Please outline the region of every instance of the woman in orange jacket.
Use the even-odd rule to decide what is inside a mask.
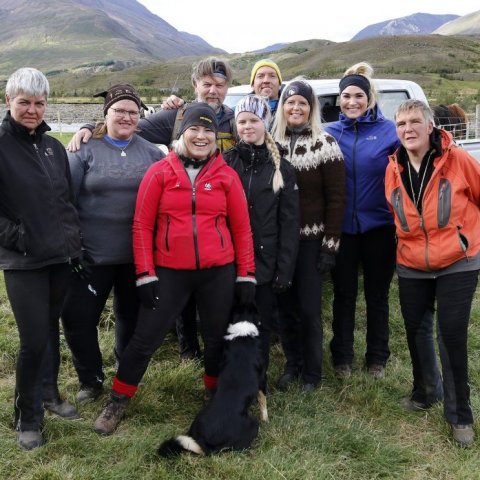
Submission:
[[[417,100],[408,100],[398,107],[395,117],[397,132],[402,145],[391,157],[386,173],[386,196],[395,216],[397,239],[397,268],[400,302],[413,369],[413,394],[401,400],[404,408],[415,411],[425,410],[443,398],[445,419],[451,424],[454,440],[462,446],[470,445],[475,438],[468,380],[467,333],[473,295],[476,289],[480,258],[480,164],[465,151],[453,144],[451,133],[434,127],[433,114],[427,105]],[[442,375],[437,365],[433,339],[433,329],[435,302],[437,311],[439,353],[442,367]]]

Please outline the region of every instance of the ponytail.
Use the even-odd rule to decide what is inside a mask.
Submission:
[[[281,158],[280,153],[277,146],[270,133],[267,131],[265,134],[265,139],[266,145],[272,157],[273,162],[275,169],[273,177],[272,187],[274,192],[277,193],[280,189],[284,187],[284,182],[280,167]]]

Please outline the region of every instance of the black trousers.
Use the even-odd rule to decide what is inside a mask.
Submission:
[[[408,345],[411,358],[414,384],[411,398],[426,405],[442,398],[442,384],[443,382],[444,416],[448,422],[454,424],[473,424],[473,416],[470,404],[470,392],[468,376],[468,360],[467,347],[468,327],[473,297],[477,285],[478,271],[468,271],[441,276],[435,279],[421,279],[399,278],[399,292],[401,308],[405,324]],[[435,309],[435,300],[437,309],[437,335],[443,380],[437,365],[433,336],[433,329]]]
[[[180,314],[191,296],[194,295],[199,312],[200,320],[200,331],[204,344],[204,352],[205,374],[214,377],[218,376],[220,370],[223,351],[224,336],[229,320],[234,297],[235,269],[233,263],[225,266],[199,270],[176,270],[164,268],[156,268],[156,272],[159,279],[159,296],[158,307],[154,310],[141,307],[137,325],[133,336],[127,347],[121,356],[117,373],[117,378],[125,384],[137,386],[142,378],[155,351],[159,348],[168,332],[174,325],[176,319]]]
[[[278,302],[281,330],[280,335],[283,348],[286,358],[285,372],[296,374],[301,374],[303,382],[317,384],[321,381],[322,373],[322,363],[323,353],[322,349],[323,337],[322,310],[322,275],[316,268],[317,259],[322,242],[318,240],[300,240],[295,272],[291,288],[285,293],[278,296]]]
[[[62,318],[65,336],[73,355],[73,361],[81,386],[98,387],[104,382],[103,362],[98,340],[98,327],[101,316],[110,293],[113,287],[113,308],[115,319],[115,353],[118,360],[134,332],[138,317],[139,305],[135,282],[135,270],[133,264],[120,264],[122,265],[91,266],[92,274],[88,280],[81,280],[73,274],[62,311]]]
[[[351,364],[354,356],[354,334],[359,273],[361,266],[363,271],[364,291],[366,306],[366,342],[367,346],[365,356],[366,365],[378,364],[385,365],[390,355],[389,344],[389,290],[395,267],[395,233],[394,226],[386,226],[356,235],[342,234],[339,252],[336,257],[336,265],[332,273],[334,287],[333,320],[332,326],[333,336],[330,345],[331,352],[334,365]]]
[[[23,431],[41,429],[44,413],[42,404],[44,386],[52,390],[48,395],[59,395],[56,385],[60,360],[59,351],[59,318],[67,287],[71,267],[67,264],[57,264],[38,269],[28,270],[6,270],[4,274],[6,289],[18,329],[20,341],[20,345],[16,369],[15,403],[14,407],[16,429]]]
[[[266,392],[267,384],[267,378],[266,374],[269,366],[269,359],[271,336],[272,331],[277,331],[275,330],[276,299],[276,295],[272,292],[271,282],[256,286],[255,300],[261,317],[261,324],[259,329],[260,337],[259,335],[263,366],[264,377],[260,381],[260,387],[264,393]]]

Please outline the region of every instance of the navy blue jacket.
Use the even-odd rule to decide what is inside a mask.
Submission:
[[[378,107],[368,110],[364,116],[354,120],[348,118],[342,113],[339,121],[330,124],[324,129],[337,140],[344,157],[346,173],[346,205],[342,228],[342,233],[353,234],[362,233],[380,227],[393,224],[393,218],[386,201],[385,194],[385,172],[388,162],[388,155],[392,154],[400,144],[394,123],[390,120],[385,118]]]

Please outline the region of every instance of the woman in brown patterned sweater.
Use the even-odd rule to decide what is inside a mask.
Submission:
[[[322,281],[335,264],[335,254],[338,249],[345,202],[345,172],[342,154],[335,139],[321,129],[321,124],[318,101],[309,84],[301,80],[292,82],[284,88],[272,130],[272,135],[283,151],[283,156],[295,167],[300,198],[301,223],[299,248],[292,288],[278,297],[280,315],[282,344],[286,358],[285,369],[276,386],[281,390],[286,390],[289,384],[301,377],[302,391],[309,392],[320,383],[322,374],[322,355],[323,329],[321,313]]]

